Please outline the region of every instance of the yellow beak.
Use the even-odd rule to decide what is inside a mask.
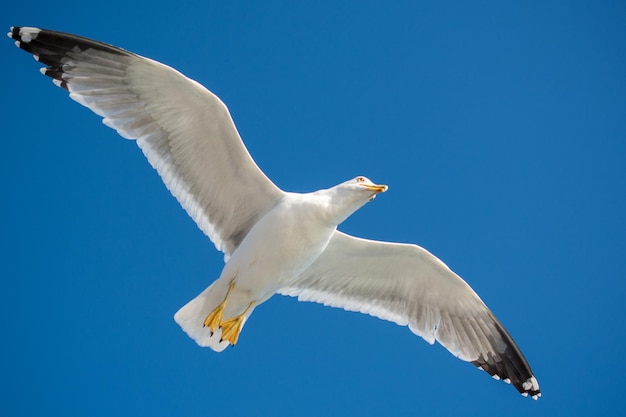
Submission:
[[[384,192],[387,191],[388,187],[387,185],[376,185],[362,184],[364,187],[371,191],[373,191],[376,193]]]

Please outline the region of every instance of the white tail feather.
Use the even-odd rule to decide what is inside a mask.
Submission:
[[[174,316],[175,320],[187,334],[201,346],[208,347],[219,353],[229,346],[229,342],[221,340],[221,327],[211,334],[210,328],[204,327],[204,321],[207,316],[221,301],[223,294],[221,291],[214,291],[216,282],[215,282],[206,289],[195,298],[182,307]]]

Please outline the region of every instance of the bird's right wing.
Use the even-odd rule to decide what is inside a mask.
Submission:
[[[168,66],[107,44],[70,34],[29,27],[13,27],[8,35],[15,40],[18,47],[34,55],[37,60],[47,66],[42,73],[53,78],[55,83],[69,92],[71,98],[103,117],[105,124],[127,139],[135,139],[149,161],[158,172],[167,187],[202,230],[226,256],[231,254],[254,224],[277,203],[283,194],[259,169],[249,154],[240,138],[227,108],[221,100],[201,85]]]
[[[336,231],[324,252],[295,282],[278,292],[284,295],[297,296],[299,300],[319,302],[325,305],[368,314],[403,325],[408,325],[411,330],[432,344],[436,339],[453,354],[463,360],[471,362],[491,375],[511,383],[524,395],[530,395],[536,399],[540,394],[539,386],[525,358],[509,334],[469,285],[437,258],[419,246],[375,241],[357,238]]]

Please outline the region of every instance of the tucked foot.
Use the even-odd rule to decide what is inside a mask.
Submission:
[[[222,322],[221,326],[222,330],[221,340],[227,341],[233,346],[237,343],[239,335],[241,331],[242,326],[245,315],[254,304],[256,302],[252,301],[249,305],[244,312],[237,316]]]
[[[223,315],[225,304],[225,302],[222,302],[208,315],[203,323],[204,327],[209,327],[211,334],[218,328],[219,328],[221,324],[223,319]]]
[[[211,334],[218,328],[222,325],[224,309],[226,305],[227,300],[231,292],[234,287],[234,279],[230,284],[227,292],[225,296],[223,301],[205,318],[203,325],[205,327],[209,327]]]

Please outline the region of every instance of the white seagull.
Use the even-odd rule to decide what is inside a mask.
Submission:
[[[388,187],[359,176],[331,188],[303,194],[282,191],[265,176],[248,153],[223,102],[201,85],[168,66],[108,44],[69,34],[31,27],[12,27],[8,35],[16,44],[46,66],[40,71],[69,93],[71,98],[104,118],[103,122],[127,139],[134,139],[170,191],[200,228],[225,255],[225,265],[218,279],[176,313],[174,319],[199,344],[220,351],[237,342],[242,326],[256,307],[277,293],[372,315],[407,327],[432,345],[436,340],[458,358],[472,363],[495,378],[511,383],[522,394],[536,399],[541,395],[538,383],[522,353],[509,334],[469,285],[437,258],[420,246],[360,239],[338,231],[337,226],[358,209]]]

